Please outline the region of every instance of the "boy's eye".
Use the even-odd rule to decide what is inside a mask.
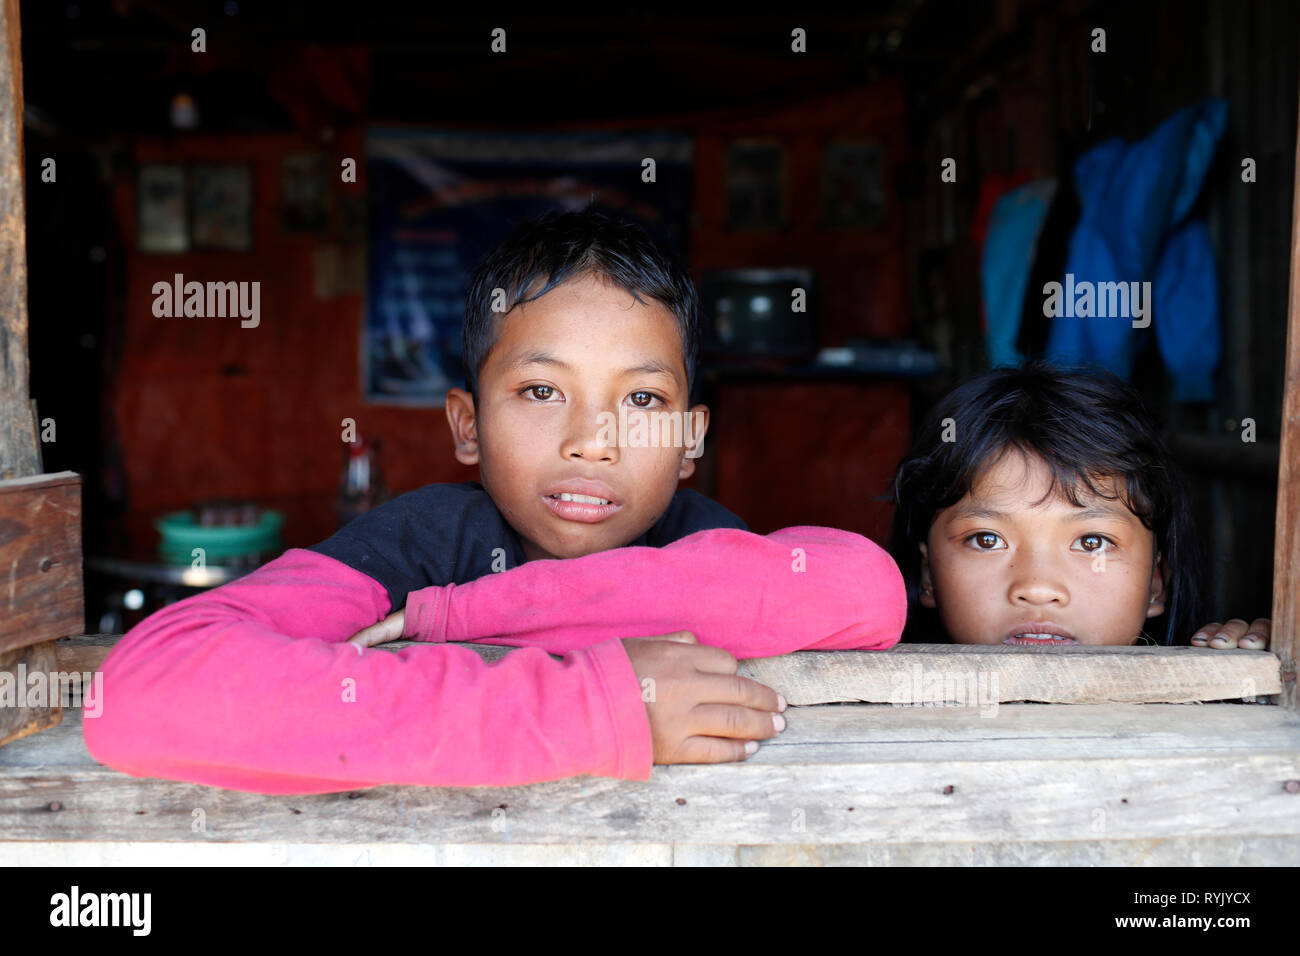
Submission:
[[[637,391],[632,393],[629,397],[635,406],[641,408],[645,408],[650,407],[651,403],[656,400],[663,402],[662,398],[654,393],[646,391]]]
[[[533,385],[523,389],[520,394],[527,394],[531,393],[533,398],[544,402],[549,400],[556,390],[553,386],[543,385]]]
[[[1114,544],[1110,539],[1102,535],[1094,534],[1086,534],[1077,539],[1082,550],[1088,552],[1097,552],[1108,548]]]
[[[997,549],[1002,540],[1001,536],[994,533],[988,532],[978,532],[969,536],[966,541],[979,550],[993,550]]]

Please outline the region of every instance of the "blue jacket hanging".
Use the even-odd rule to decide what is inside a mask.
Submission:
[[[1044,312],[1053,318],[1046,352],[1049,359],[1065,364],[1101,364],[1127,381],[1136,355],[1153,325],[1160,351],[1173,380],[1176,401],[1209,400],[1213,395],[1212,377],[1220,356],[1217,284],[1212,246],[1203,222],[1184,222],[1196,200],[1226,124],[1227,102],[1214,98],[1177,112],[1137,144],[1113,138],[1082,155],[1075,164],[1075,181],[1083,212],[1070,240],[1065,277],[1059,290],[1046,290]]]

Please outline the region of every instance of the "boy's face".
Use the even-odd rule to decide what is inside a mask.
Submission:
[[[570,558],[626,545],[644,533],[668,508],[680,480],[695,470],[687,446],[699,446],[707,426],[707,407],[690,408],[682,345],[675,318],[667,307],[643,295],[640,303],[626,291],[590,273],[568,281],[498,319],[498,336],[478,376],[478,404],[464,389],[449,390],[446,407],[459,462],[479,465],[481,482],[519,537],[527,558]],[[646,427],[647,413],[675,413],[681,431]],[[560,500],[562,492],[607,500],[609,504]],[[670,420],[649,415],[656,425]]]
[[[946,630],[954,643],[1051,645],[1055,644],[1122,645],[1135,643],[1145,620],[1163,612],[1165,592],[1162,563],[1154,559],[1155,537],[1121,501],[1080,493],[1081,508],[1059,495],[1046,497],[1051,484],[1051,470],[1040,458],[1010,452],[985,471],[965,498],[936,515],[922,552],[922,605],[938,608]],[[1117,491],[1114,483],[1098,485],[1107,495]]]

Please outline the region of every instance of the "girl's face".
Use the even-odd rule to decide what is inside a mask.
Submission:
[[[1163,560],[1156,560],[1154,534],[1118,499],[1091,496],[1082,488],[1078,507],[1059,494],[1048,496],[1052,474],[1040,457],[1010,452],[984,471],[966,497],[936,515],[926,542],[921,544],[922,605],[938,609],[945,627],[954,643],[1126,645],[1136,642],[1145,620],[1163,612],[1165,596]],[[1096,484],[1108,495],[1122,488],[1112,480]]]

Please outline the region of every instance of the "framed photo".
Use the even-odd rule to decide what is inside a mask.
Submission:
[[[834,227],[877,227],[884,221],[885,201],[883,175],[883,151],[878,143],[867,141],[832,141],[825,145],[823,156],[822,197],[823,225]]]
[[[733,229],[752,229],[779,228],[785,223],[785,163],[783,146],[774,142],[738,141],[728,145],[726,160],[726,182],[727,226]]]
[[[319,153],[287,154],[282,160],[281,203],[283,229],[290,232],[320,234],[325,232],[329,223],[329,183],[326,173],[325,157]]]
[[[193,166],[192,219],[191,243],[195,249],[238,251],[249,251],[252,245],[252,223],[251,173],[248,165],[215,164]]]
[[[189,236],[187,227],[186,176],[184,167],[179,165],[142,165],[138,171],[137,190],[138,215],[137,220],[137,243],[139,251],[149,253],[183,253],[189,250]]]

